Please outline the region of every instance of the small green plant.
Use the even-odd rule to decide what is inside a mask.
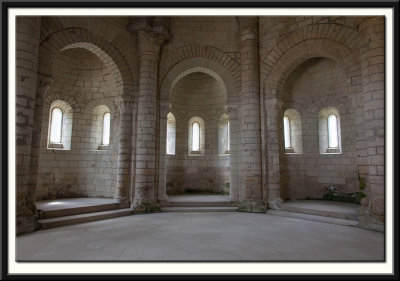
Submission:
[[[358,174],[359,184],[359,189],[361,190],[365,190],[366,186],[366,180],[365,178],[360,176],[359,172]]]

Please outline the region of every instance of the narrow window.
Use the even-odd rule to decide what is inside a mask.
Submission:
[[[176,121],[174,116],[172,113],[168,113],[167,118],[167,134],[166,132],[167,138],[167,154],[174,155],[175,153],[176,132]]]
[[[110,137],[110,113],[105,113],[103,116],[103,132],[102,141],[102,145],[109,145]]]
[[[228,120],[227,127],[227,151],[230,151],[230,123]]]
[[[200,126],[198,122],[194,122],[192,125],[192,151],[199,151],[200,149]]]
[[[51,114],[50,133],[50,142],[53,143],[61,143],[62,131],[63,111],[59,108],[56,107],[52,109]]]
[[[284,136],[285,148],[291,148],[291,144],[290,127],[290,122],[289,118],[285,116],[284,119]]]
[[[338,148],[338,128],[337,119],[336,115],[332,115],[334,114],[328,116],[328,148]]]

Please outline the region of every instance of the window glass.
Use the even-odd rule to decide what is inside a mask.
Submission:
[[[284,119],[284,136],[285,148],[291,148],[291,144],[290,127],[290,122],[289,118],[285,116]]]
[[[103,117],[103,135],[102,144],[105,145],[109,145],[110,137],[110,113],[105,113]]]
[[[228,120],[227,127],[227,150],[230,151],[230,123]]]
[[[192,151],[199,151],[200,149],[200,126],[198,122],[194,122],[192,126]]]
[[[61,109],[56,107],[52,110],[51,114],[50,133],[50,142],[55,143],[61,143],[62,127],[62,122],[63,114]]]
[[[328,118],[328,147],[331,148],[338,148],[338,136],[337,123],[337,119],[336,115],[329,115]]]
[[[172,113],[168,113],[167,118],[167,154],[171,154],[174,155],[175,153],[175,144],[176,138],[175,134],[176,130],[176,124],[175,119]]]

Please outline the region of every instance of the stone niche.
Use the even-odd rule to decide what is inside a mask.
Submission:
[[[176,119],[176,145],[175,154],[167,154],[167,177],[166,186],[167,194],[200,193],[214,193],[225,194],[229,193],[230,181],[230,157],[228,149],[221,148],[221,132],[224,131],[222,127],[227,125],[227,118],[225,123],[221,122],[223,116],[227,116],[225,108],[227,93],[226,88],[223,82],[218,80],[210,75],[202,72],[194,72],[183,77],[175,84],[170,93],[170,98],[172,106],[171,111]],[[200,127],[199,143],[198,150],[195,149],[193,137],[193,125],[196,121]],[[228,143],[224,140],[225,145]]]

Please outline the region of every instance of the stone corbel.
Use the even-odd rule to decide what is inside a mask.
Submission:
[[[54,82],[55,79],[52,76],[39,73],[38,74],[38,94],[39,94],[41,98],[43,98],[47,92],[49,88]]]
[[[167,118],[168,113],[169,113],[172,106],[173,105],[169,102],[162,102],[160,105],[160,112],[161,118]]]
[[[238,115],[238,112],[237,105],[226,105],[226,107],[225,108],[227,113],[229,117],[229,119],[237,119]]]

